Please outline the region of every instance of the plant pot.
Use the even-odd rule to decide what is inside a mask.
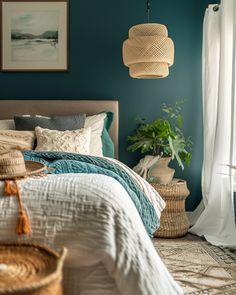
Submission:
[[[166,185],[167,184],[171,182],[174,176],[175,170],[167,166],[171,160],[171,157],[162,157],[149,169],[148,174],[149,181],[154,182],[155,182]]]
[[[159,158],[159,156],[146,155],[145,157],[141,159],[137,165],[133,167],[133,170],[146,180],[147,178],[147,174],[150,167],[152,167],[153,164],[156,163]]]

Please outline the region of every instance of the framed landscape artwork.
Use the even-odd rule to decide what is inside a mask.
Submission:
[[[1,67],[2,71],[64,71],[68,70],[68,3],[66,0],[62,1],[21,1],[1,0]]]

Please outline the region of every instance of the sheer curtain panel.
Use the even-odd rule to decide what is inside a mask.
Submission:
[[[235,92],[236,80],[235,76],[236,62],[236,0],[222,0],[220,5],[210,5],[206,11],[204,20],[203,37],[203,103],[204,137],[204,156],[202,174],[202,188],[203,198],[202,202],[193,214],[195,220],[190,232],[204,237],[211,243],[217,245],[236,247],[236,236],[234,202],[234,182],[233,171],[226,165],[235,165],[235,159],[236,138],[235,109],[236,101]]]

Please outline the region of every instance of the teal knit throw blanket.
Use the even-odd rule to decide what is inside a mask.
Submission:
[[[52,173],[56,174],[71,173],[90,173],[101,174],[109,176],[113,178],[119,182],[124,188],[127,192],[136,207],[146,229],[149,235],[152,236],[159,226],[160,224],[159,218],[158,218],[153,206],[149,200],[145,195],[139,188],[134,179],[123,169],[119,166],[112,162],[104,158],[97,157],[78,154],[67,153],[61,152],[50,152],[28,151],[24,151],[24,156],[25,160],[29,160],[36,161],[40,162],[53,169]]]

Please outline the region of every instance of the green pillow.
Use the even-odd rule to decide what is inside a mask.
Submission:
[[[114,144],[109,134],[109,130],[114,118],[114,113],[109,111],[110,112],[106,112],[107,115],[105,119],[104,120],[104,126],[101,138],[102,140],[102,144],[103,154],[104,156],[114,158],[115,156],[115,151]]]

